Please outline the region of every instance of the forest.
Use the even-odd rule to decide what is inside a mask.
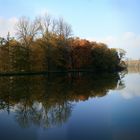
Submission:
[[[74,37],[71,26],[66,22],[65,22],[63,18],[58,18],[58,19],[46,14],[45,16],[35,18],[34,20],[30,20],[29,18],[25,17],[21,17],[18,22],[15,26],[16,36],[12,38],[8,32],[7,37],[0,37],[0,73],[12,73],[41,72],[73,72],[77,71],[98,72],[112,72],[121,70],[125,68],[125,64],[123,60],[124,54],[125,56],[125,51],[121,49],[109,48],[106,44],[102,43],[98,43],[95,41],[90,41],[85,39],[81,39],[78,37]]]

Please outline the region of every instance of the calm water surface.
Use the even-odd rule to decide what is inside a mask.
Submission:
[[[133,73],[121,73],[120,75],[116,74],[108,74],[97,76],[93,75],[85,76],[87,75],[64,76],[52,76],[48,78],[47,76],[38,76],[0,77],[0,140],[62,140],[140,140],[140,73],[131,72]]]

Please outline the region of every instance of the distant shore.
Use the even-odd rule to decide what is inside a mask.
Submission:
[[[125,62],[128,67],[140,67],[140,60],[128,60],[126,61]]]

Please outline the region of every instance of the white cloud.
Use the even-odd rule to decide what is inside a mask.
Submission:
[[[14,30],[15,26],[16,22],[17,24],[18,19],[15,17],[10,18],[8,19],[0,17],[0,36],[6,36],[9,31],[12,37],[13,36],[15,35],[15,28]]]
[[[137,36],[132,32],[125,32],[123,35],[123,39],[125,40],[132,39],[133,37],[133,39]]]
[[[97,38],[91,39],[91,38],[89,39],[95,41],[99,42],[103,42],[106,43],[109,47],[114,48],[121,48],[125,50],[126,50],[127,54],[126,57],[132,58],[135,59],[139,59],[140,57],[140,34],[136,34],[132,32],[126,32],[121,35],[119,36],[109,36],[102,38]]]

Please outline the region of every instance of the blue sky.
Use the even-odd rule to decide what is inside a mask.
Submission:
[[[68,23],[72,25],[73,31],[75,36],[79,36],[83,38],[88,38],[86,39],[101,41],[107,43],[109,47],[116,47],[125,49],[127,52],[127,57],[136,59],[140,58],[140,43],[140,0],[27,0],[29,1],[23,0],[0,0],[0,36],[6,34],[7,30],[14,31],[12,26],[16,20],[18,18],[22,16],[27,16],[31,18],[44,13],[47,12],[52,15],[58,17],[63,17]]]

